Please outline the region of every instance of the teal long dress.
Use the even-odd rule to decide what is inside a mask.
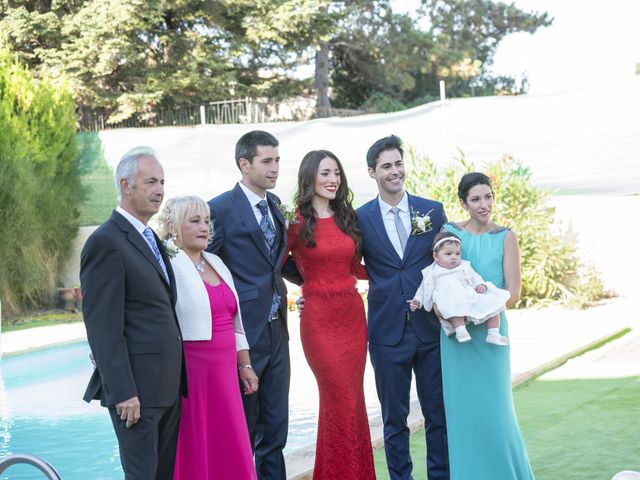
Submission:
[[[441,331],[441,352],[443,387],[447,426],[451,480],[525,480],[534,479],[523,438],[517,420],[512,397],[510,362],[510,347],[502,347],[486,343],[486,324],[475,325],[471,324],[468,329],[472,338],[471,342],[459,344],[454,336],[448,337]],[[460,237],[462,242],[462,259],[469,261],[477,273],[500,288],[505,286],[503,270],[504,240],[508,229],[503,228],[489,233],[473,234],[449,222],[444,228]],[[508,325],[504,312],[501,316],[500,333],[508,337]]]

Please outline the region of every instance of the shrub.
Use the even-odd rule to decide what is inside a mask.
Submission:
[[[388,95],[381,92],[374,92],[364,103],[360,108],[369,113],[387,113],[399,111],[406,109],[405,105],[396,99]]]
[[[528,307],[556,302],[575,307],[585,307],[607,296],[600,274],[591,266],[580,261],[576,251],[576,239],[565,226],[555,218],[555,208],[549,205],[550,193],[532,185],[530,170],[522,166],[512,156],[507,155],[482,170],[491,178],[497,200],[493,217],[496,223],[513,229],[517,234],[521,252],[522,294],[518,307]],[[407,174],[406,186],[408,191],[442,201],[449,220],[461,220],[469,216],[460,205],[457,194],[457,186],[462,174],[477,170],[461,151],[457,160],[440,171],[429,158],[416,154],[409,146],[406,157],[411,170]]]
[[[0,48],[0,184],[0,297],[3,303],[3,315],[16,314],[22,308],[29,308],[49,303],[57,281],[58,266],[70,249],[71,243],[77,232],[76,219],[79,196],[78,183],[74,172],[76,158],[75,135],[75,103],[67,88],[57,86],[45,79],[35,80],[26,69],[19,65],[7,50]]]

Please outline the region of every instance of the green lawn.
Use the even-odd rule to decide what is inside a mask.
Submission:
[[[37,327],[48,326],[78,322],[82,321],[82,316],[80,312],[66,312],[50,311],[48,312],[40,312],[13,318],[2,320],[2,332],[7,332]]]
[[[521,427],[528,449],[536,480],[608,480],[620,470],[640,470],[640,377],[551,381],[536,380],[517,388],[513,394]],[[426,479],[424,432],[418,432],[410,437],[415,479]],[[375,453],[376,472],[379,480],[389,479],[383,450]]]

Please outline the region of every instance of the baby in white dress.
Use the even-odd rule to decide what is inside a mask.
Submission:
[[[429,311],[436,305],[442,316],[440,323],[447,336],[455,333],[457,341],[461,343],[469,342],[471,337],[466,327],[466,322],[477,324],[486,322],[487,330],[486,342],[500,346],[508,345],[508,339],[499,333],[500,322],[499,313],[505,310],[505,305],[510,296],[508,291],[496,287],[490,282],[485,282],[480,275],[475,272],[468,261],[461,260],[461,241],[455,234],[448,232],[440,232],[434,239],[433,249],[434,263],[422,270],[423,280],[414,297],[410,302],[410,309],[414,311],[422,307]]]

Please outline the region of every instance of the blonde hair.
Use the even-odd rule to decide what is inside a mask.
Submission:
[[[179,244],[181,243],[180,233],[181,227],[185,220],[194,213],[200,213],[204,215],[208,218],[210,217],[210,210],[206,202],[198,196],[181,196],[168,199],[159,214],[159,235],[161,239],[166,239],[175,236]],[[210,222],[209,243],[213,237],[213,223]]]

